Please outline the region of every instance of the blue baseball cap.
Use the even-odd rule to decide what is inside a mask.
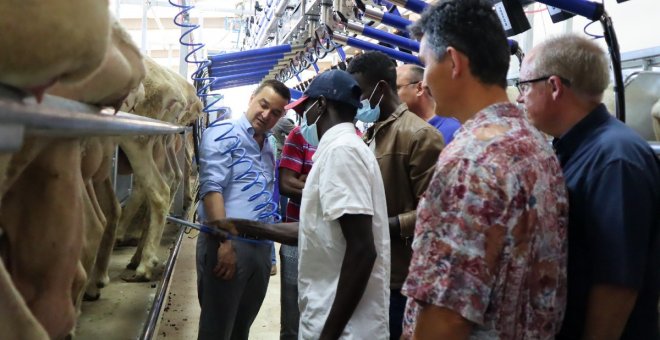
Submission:
[[[303,111],[304,103],[310,98],[317,98],[322,96],[327,99],[343,103],[351,106],[357,108],[361,107],[360,98],[362,92],[356,80],[348,72],[340,70],[328,70],[316,76],[304,92],[302,97],[286,106],[285,109],[292,109],[301,114]]]

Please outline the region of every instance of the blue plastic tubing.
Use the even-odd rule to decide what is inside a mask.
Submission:
[[[380,30],[369,26],[364,26],[362,34],[367,37],[373,38],[378,40],[382,42],[388,43],[403,48],[413,51],[418,52],[420,44],[417,41],[386,32]]]
[[[279,45],[275,46],[262,48],[250,50],[228,53],[209,56],[209,58],[214,64],[229,61],[249,58],[253,57],[264,56],[277,55],[287,53],[292,51],[291,45]]]
[[[391,57],[398,60],[408,63],[413,63],[418,65],[422,65],[418,57],[396,50],[383,46],[354,38],[348,36],[347,43],[350,46],[367,50],[373,50],[380,51],[387,54]]]

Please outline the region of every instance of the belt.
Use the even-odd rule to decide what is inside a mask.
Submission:
[[[254,236],[242,233],[240,234],[238,234],[237,237],[238,237],[251,240],[266,240],[263,238]]]

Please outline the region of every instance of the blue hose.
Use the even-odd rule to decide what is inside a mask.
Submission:
[[[232,127],[214,141],[221,142],[226,140],[233,141],[232,145],[221,154],[225,155],[229,154],[232,159],[236,158],[228,167],[233,168],[239,164],[247,164],[247,170],[234,176],[233,180],[247,179],[252,181],[240,189],[244,191],[251,190],[255,193],[248,198],[248,202],[258,202],[252,211],[259,212],[258,218],[261,222],[270,223],[278,223],[282,220],[278,212],[278,202],[273,201],[273,193],[267,189],[267,180],[260,172],[253,170],[253,162],[245,157],[246,150],[240,147],[240,138],[228,134],[233,130],[233,124],[223,121],[228,118],[226,112],[206,128],[214,128],[227,125]],[[181,44],[191,49],[185,58],[186,62],[197,66],[197,70],[193,74],[191,78],[197,86],[197,94],[205,105],[203,110],[207,115],[213,111],[212,107],[221,99],[212,97],[209,90],[219,77],[215,77],[211,74],[203,76],[212,62],[207,59],[199,60],[195,59],[195,53],[203,49],[205,44],[192,42],[192,34],[200,25],[186,23],[186,18],[195,6],[178,4],[168,0],[170,4],[181,10],[174,18],[174,24],[185,29],[179,40]],[[270,241],[263,241],[234,238],[240,241],[254,243],[273,243]],[[279,52],[290,51],[290,46],[273,48]],[[221,60],[231,59],[219,56],[215,58]],[[208,103],[206,98],[213,98]]]

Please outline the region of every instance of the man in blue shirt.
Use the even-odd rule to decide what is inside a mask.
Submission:
[[[660,286],[660,165],[648,144],[636,132],[611,116],[601,101],[609,80],[609,62],[603,50],[590,40],[572,34],[544,41],[527,55],[522,65],[518,85],[520,93],[518,101],[527,107],[529,119],[541,130],[555,138],[553,143],[564,172],[569,193],[569,228],[568,301],[563,325],[558,339],[658,339],[658,301]]]
[[[274,154],[267,140],[267,133],[286,112],[284,108],[290,100],[290,93],[287,87],[279,81],[267,80],[262,83],[251,96],[247,112],[234,121],[216,121],[205,130],[200,147],[200,197],[202,201],[198,208],[199,220],[208,225],[214,225],[223,218],[240,218],[270,223],[275,222],[272,213],[277,213],[277,205],[267,193],[273,193],[275,163]],[[197,248],[198,292],[201,308],[198,339],[248,339],[250,327],[258,312],[266,293],[271,266],[270,256],[272,243],[264,240],[227,240],[222,242],[202,232],[198,237]]]
[[[461,125],[459,121],[454,118],[437,115],[435,111],[435,102],[428,88],[423,83],[424,68],[417,65],[407,64],[396,68],[397,77],[396,81],[397,93],[401,100],[407,104],[409,110],[434,127],[442,134],[446,145],[452,141],[455,133]]]

